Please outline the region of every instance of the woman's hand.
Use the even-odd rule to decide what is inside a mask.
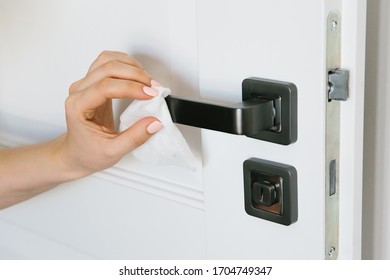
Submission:
[[[68,130],[66,134],[61,137],[61,145],[59,145],[59,155],[64,164],[74,177],[81,177],[108,168],[120,160],[123,156],[144,143],[163,126],[155,117],[144,118],[122,133],[115,132],[112,108],[112,98],[150,99],[157,94],[157,90],[153,89],[151,85],[158,85],[144,70],[138,61],[124,53],[104,51],[91,66],[86,76],[80,80],[72,84],[69,90],[69,96],[66,101],[66,117]]]
[[[153,134],[163,127],[155,117],[144,118],[122,133],[117,133],[114,129],[111,99],[116,98],[149,99],[158,92],[150,86],[158,85],[143,69],[141,65],[134,59],[123,53],[106,51],[101,54],[91,66],[86,76],[72,85],[69,90],[70,94],[66,101],[67,132],[54,140],[45,143],[9,149],[0,149],[0,209],[8,207],[41,193],[61,183],[76,179],[107,168],[119,161],[123,156],[148,140]]]

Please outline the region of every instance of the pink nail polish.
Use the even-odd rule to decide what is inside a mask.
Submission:
[[[144,86],[143,89],[144,93],[150,96],[154,97],[158,95],[158,90],[157,90],[153,88]]]
[[[153,134],[157,132],[163,128],[163,126],[161,122],[159,121],[156,121],[152,122],[152,123],[148,125],[147,129],[148,133]]]
[[[160,86],[162,85],[158,82],[154,80],[151,80],[151,85],[154,86]]]

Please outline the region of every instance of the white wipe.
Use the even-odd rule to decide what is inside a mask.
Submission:
[[[155,97],[149,100],[134,100],[120,116],[120,126],[119,128],[121,132],[125,130],[140,119],[151,116],[158,118],[164,127],[156,133],[144,144],[133,151],[132,155],[143,162],[164,165],[172,165],[184,167],[195,170],[195,159],[186,141],[180,131],[172,121],[167,105],[164,98],[170,94],[171,90],[168,88],[158,86],[154,87],[160,93]]]

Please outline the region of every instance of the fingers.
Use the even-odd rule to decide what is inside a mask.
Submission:
[[[151,86],[151,76],[145,72],[143,68],[137,60],[124,53],[108,51],[102,52],[91,66],[90,69],[85,77],[71,85],[69,92],[72,93],[83,90],[94,83],[105,78],[110,78],[125,79],[130,80],[137,81],[146,85],[147,86]]]
[[[133,81],[122,80],[113,78],[106,78],[92,85],[85,90],[76,94],[69,96],[69,99],[78,99],[72,104],[76,105],[79,110],[83,111],[92,110],[102,105],[107,101],[111,99],[118,98],[127,98],[143,100],[152,98],[150,96],[155,96],[159,93],[155,88],[148,87],[141,83]]]
[[[143,118],[122,133],[116,133],[113,128],[112,104],[110,100],[116,98],[149,99],[159,93],[152,86],[157,85],[143,69],[139,62],[124,53],[114,52],[103,52],[91,66],[86,76],[72,85],[69,90],[70,94],[66,101],[66,116],[68,129],[66,147],[66,153],[77,168],[89,171],[102,170],[116,163],[122,157],[147,141],[151,136],[162,128],[162,124],[154,117]]]
[[[71,95],[77,93],[77,102],[68,102],[77,105],[77,108],[83,110],[94,109],[103,104],[109,99],[120,98],[128,98],[145,100],[155,96],[158,94],[157,90],[151,87],[154,82],[149,74],[147,74],[137,60],[124,53],[119,52],[103,51],[92,65],[86,77],[72,84],[69,90]]]
[[[111,60],[96,68],[92,71],[88,73],[88,75],[76,83],[71,86],[70,92],[74,92],[83,90],[95,83],[102,80],[106,78],[113,78],[134,81],[144,84],[146,86],[150,86],[152,79],[150,75],[146,73],[143,69],[117,60]]]
[[[124,155],[130,152],[143,144],[154,134],[163,128],[163,126],[159,120],[153,117],[149,117],[140,120],[124,131],[120,134],[113,140],[114,142],[112,146],[117,154]]]
[[[125,53],[116,51],[103,51],[92,64],[90,67],[88,72],[91,72],[95,70],[95,69],[108,62],[114,60],[120,61],[127,64],[135,66],[135,67],[143,69],[142,65],[134,58]]]

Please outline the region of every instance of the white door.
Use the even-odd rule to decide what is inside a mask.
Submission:
[[[235,103],[242,102],[241,82],[250,76],[292,83],[297,87],[297,140],[287,146],[244,136],[179,125],[196,158],[197,172],[173,166],[155,166],[140,162],[130,155],[112,168],[84,179],[66,184],[26,202],[0,212],[0,258],[75,258],[122,259],[191,258],[315,259],[336,258],[360,258],[362,136],[365,21],[365,0],[323,1],[301,0],[239,0],[101,1],[41,1],[3,0],[0,5],[0,145],[5,147],[31,143],[51,138],[65,129],[63,106],[69,84],[83,76],[89,65],[101,50],[107,49],[125,51],[136,57],[156,80],[169,87],[176,96]],[[250,215],[245,211],[243,162],[252,158],[285,165],[296,171],[297,196],[286,185],[279,201],[290,191],[292,219],[287,225]],[[337,46],[330,47],[340,52],[341,68],[349,70],[349,98],[345,101],[330,101],[340,107],[340,118],[331,119],[328,98],[328,75],[329,61],[329,40]],[[333,171],[328,158],[329,139],[339,139],[337,166]],[[124,109],[128,102],[120,100],[114,104],[117,116]],[[330,32],[341,32],[341,49],[335,42]],[[330,202],[329,183],[333,178],[336,188]],[[327,124],[334,121],[338,129],[335,136]],[[279,215],[291,215],[284,210]]]

